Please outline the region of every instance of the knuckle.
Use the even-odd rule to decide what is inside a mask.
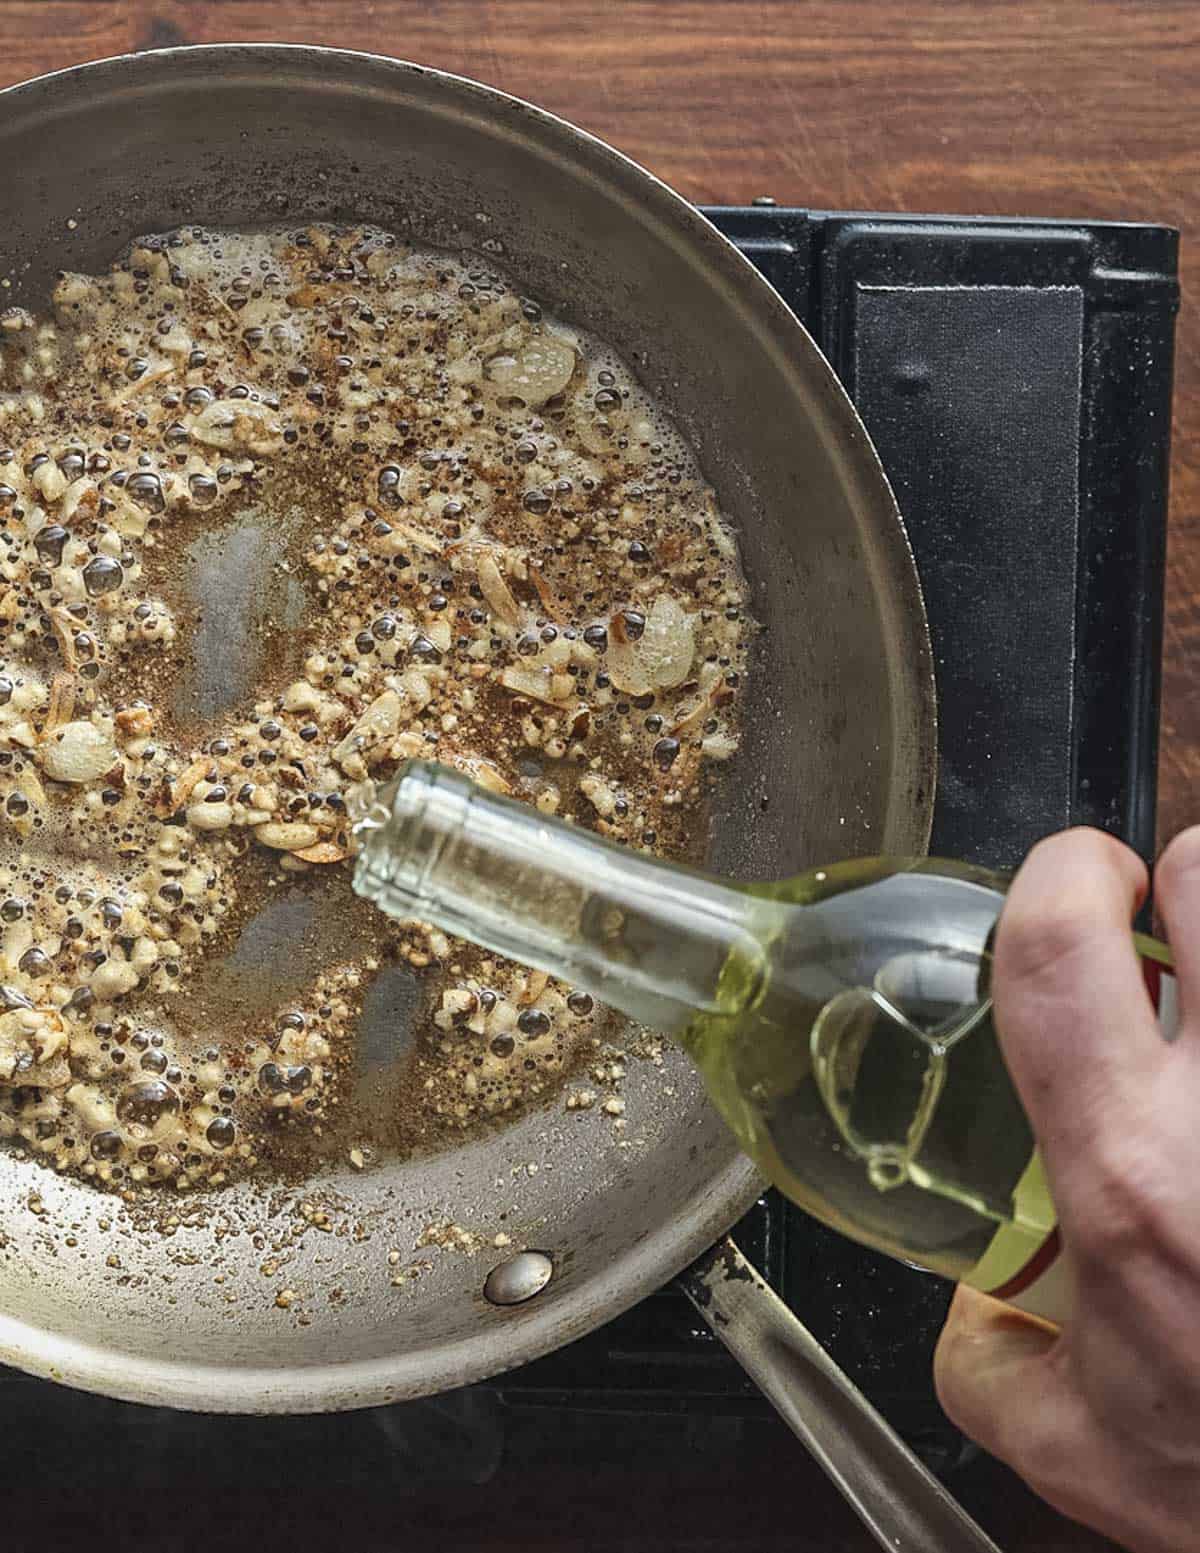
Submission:
[[[1084,868],[1135,872],[1143,866],[1137,856],[1124,842],[1104,831],[1092,827],[1080,826],[1045,837],[1032,848],[1030,857],[1065,869]]]
[[[1101,956],[1119,933],[1124,945],[1129,928],[1114,909],[1113,883],[1117,878],[1132,895],[1145,886],[1146,871],[1141,859],[1120,841],[1100,830],[1080,828],[1044,838],[1033,848],[1014,885],[999,919],[995,948],[997,976],[1059,986],[1077,973],[1081,962]]]
[[[1018,876],[1018,888],[1022,875],[1031,874],[1046,893],[1064,898],[1087,899],[1098,887],[1102,894],[1110,893],[1111,886],[1117,882],[1130,895],[1144,893],[1148,883],[1148,871],[1141,857],[1122,841],[1106,832],[1090,827],[1077,827],[1046,837],[1035,845]]]

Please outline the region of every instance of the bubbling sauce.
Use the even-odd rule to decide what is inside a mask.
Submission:
[[[101,1185],[219,1185],[259,1168],[311,1161],[352,1134],[382,1148],[429,1149],[553,1095],[600,1044],[606,1016],[589,998],[413,923],[396,926],[354,900],[349,888],[350,809],[409,756],[441,759],[497,789],[641,847],[681,856],[696,848],[705,766],[734,753],[748,624],[735,544],[687,448],[620,359],[600,341],[555,321],[488,262],[409,246],[378,230],[315,228],[247,234],[188,229],[139,241],[106,275],[63,274],[48,317],[0,312],[0,1139]],[[398,1061],[395,1052],[398,996],[415,1034]]]

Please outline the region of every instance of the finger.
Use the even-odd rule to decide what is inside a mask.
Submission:
[[[1147,891],[1147,870],[1133,851],[1101,832],[1080,829],[1055,836],[1037,845],[1013,881],[996,933],[994,987],[997,1029],[1007,1063],[1054,1177],[1061,1167],[1087,1158],[1087,1146],[1102,1123],[1146,1089],[1165,1051],[1131,934],[1131,920]]]
[[[1048,1360],[1059,1342],[1059,1335],[1020,1312],[968,1286],[958,1286],[934,1356],[934,1381],[940,1404],[954,1423],[981,1446],[1021,1471],[1030,1435],[1030,1409],[1037,1407],[1042,1422],[1047,1422],[1047,1408],[1063,1409],[1062,1383]]]
[[[1164,922],[1175,965],[1177,990],[1180,998],[1180,1023],[1190,1010],[1194,1014],[1200,1012],[1200,826],[1193,826],[1177,835],[1165,850],[1155,869],[1156,904]]]

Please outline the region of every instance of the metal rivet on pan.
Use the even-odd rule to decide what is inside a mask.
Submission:
[[[493,1304],[507,1306],[523,1303],[540,1293],[551,1280],[554,1270],[552,1259],[545,1252],[526,1250],[497,1265],[488,1276],[484,1285],[484,1295]]]

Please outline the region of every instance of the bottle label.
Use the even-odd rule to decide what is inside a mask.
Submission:
[[[1016,1286],[1010,1290],[1008,1285],[992,1291],[994,1297],[1002,1299],[1022,1310],[1058,1325],[1065,1324],[1073,1301],[1068,1276],[1068,1263],[1060,1254],[1060,1237],[1056,1228],[1043,1246],[1044,1256],[1039,1266],[1031,1262],[1013,1282]]]
[[[1014,1193],[1014,1220],[1002,1226],[966,1281],[1001,1300],[1058,1325],[1068,1319],[1073,1297],[1066,1260],[1061,1254],[1061,1236],[1039,1153],[1035,1152]],[[1143,970],[1147,988],[1157,1011],[1165,1040],[1174,1040],[1178,1026],[1177,983],[1172,969],[1145,957]]]

